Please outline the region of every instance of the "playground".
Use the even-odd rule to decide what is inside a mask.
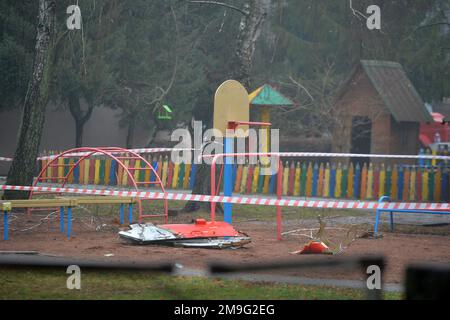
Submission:
[[[49,217],[41,213],[35,213],[29,218],[21,217],[10,223],[10,241],[0,241],[0,251],[34,251],[40,254],[61,257],[70,257],[96,259],[107,261],[135,261],[160,262],[175,261],[181,264],[185,269],[202,270],[212,261],[222,261],[242,263],[260,261],[293,261],[315,259],[333,260],[336,256],[330,255],[323,256],[295,255],[290,253],[300,249],[308,240],[308,231],[302,231],[306,236],[284,235],[282,242],[276,239],[276,227],[273,207],[237,206],[235,209],[238,214],[233,225],[238,230],[250,235],[253,241],[244,248],[233,250],[215,250],[158,246],[137,246],[126,243],[118,237],[117,232],[127,227],[121,225],[116,211],[101,209],[96,213],[96,207],[91,207],[74,209],[73,230],[71,239],[60,233],[58,214]],[[423,227],[423,215],[397,224],[395,232],[390,232],[386,224],[382,225],[383,236],[375,240],[369,236],[374,219],[374,212],[350,211],[341,212],[334,210],[288,209],[283,220],[283,229],[288,230],[315,228],[319,227],[315,216],[320,213],[327,225],[326,236],[331,242],[348,244],[339,255],[346,256],[354,256],[368,254],[379,254],[385,256],[388,262],[385,273],[385,283],[402,283],[405,267],[412,263],[425,261],[439,263],[449,263],[448,247],[450,246],[450,228],[447,224],[441,225],[428,221],[431,225]],[[360,271],[330,268],[309,270],[269,270],[259,273],[275,275],[285,275],[309,278],[363,280]],[[193,218],[208,217],[208,212],[193,215],[185,214],[170,218],[171,223],[190,223]],[[349,244],[341,228],[349,230],[353,225],[356,239]],[[183,206],[180,201],[173,206]],[[28,230],[32,226],[37,226]]]
[[[306,310],[296,301],[291,302],[293,312],[273,301],[238,303],[220,300],[337,299],[443,299],[450,294],[450,0],[389,1],[233,0],[134,1],[100,0],[57,1],[53,0],[20,1],[4,0],[0,7],[0,300],[67,299],[92,299],[219,300],[227,315],[258,314],[285,320]],[[124,310],[123,320],[141,314],[155,318],[158,311],[176,318],[215,316],[216,302],[155,301],[142,308],[94,308],[100,312]],[[337,308],[313,308],[314,314],[329,310],[335,318]],[[13,315],[25,309],[37,314],[36,308],[12,308]],[[352,307],[345,314],[357,314]]]
[[[297,284],[301,281],[339,288],[362,288],[367,277],[359,268],[335,265],[338,258],[384,257],[383,281],[387,291],[402,292],[407,268],[421,262],[449,264],[450,228],[448,194],[449,186],[448,157],[437,155],[400,155],[337,153],[271,152],[270,138],[260,145],[260,151],[233,152],[235,139],[248,138],[248,132],[232,135],[224,135],[223,153],[203,154],[203,159],[210,158],[210,195],[194,194],[197,165],[188,161],[176,162],[168,156],[175,151],[189,151],[193,149],[162,148],[156,149],[127,149],[116,147],[82,147],[39,157],[37,161],[39,169],[32,186],[1,185],[2,190],[28,192],[28,200],[2,201],[3,221],[3,239],[0,243],[2,255],[13,255],[79,259],[87,259],[109,263],[176,263],[177,274],[184,276],[206,276],[211,263],[243,264],[323,262],[320,267],[304,268],[260,269],[237,275],[235,279],[264,283],[279,283]],[[252,96],[236,81],[229,80],[220,86],[215,95],[215,127],[222,131],[243,128],[261,127],[264,135],[269,135],[271,125],[267,107],[263,110],[261,122],[249,122],[249,96],[255,99],[268,88],[263,86]],[[207,203],[207,209],[189,213],[182,210],[187,200]],[[314,242],[327,249],[317,254],[305,254]],[[345,159],[359,159],[372,158],[372,162],[354,165]],[[231,159],[246,158],[243,164],[234,164]],[[428,162],[422,167],[412,164],[419,160]],[[277,96],[278,104],[290,104]],[[248,163],[253,157],[260,157],[255,164]],[[237,244],[224,245],[235,238]],[[410,165],[398,164],[406,159]],[[133,235],[129,227],[137,229]],[[270,160],[270,166],[262,164]]]

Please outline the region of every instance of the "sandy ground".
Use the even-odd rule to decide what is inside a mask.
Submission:
[[[251,221],[236,223],[234,227],[252,237],[252,243],[241,249],[231,250],[192,249],[161,246],[142,246],[130,245],[118,237],[117,232],[120,227],[117,220],[105,217],[101,223],[105,225],[98,231],[90,225],[89,217],[73,221],[73,235],[70,240],[59,232],[59,220],[57,215],[28,231],[22,231],[28,227],[36,225],[44,215],[35,215],[28,219],[22,213],[18,219],[11,221],[10,241],[0,241],[0,251],[38,251],[39,253],[67,257],[107,260],[159,262],[168,261],[181,263],[185,268],[196,269],[205,269],[210,262],[233,262],[292,261],[309,261],[315,259],[332,260],[339,256],[344,257],[363,255],[380,255],[385,256],[387,263],[383,280],[388,283],[402,283],[405,269],[410,263],[442,263],[450,265],[450,235],[405,234],[384,232],[381,239],[359,238],[352,242],[340,255],[293,255],[291,252],[301,249],[308,239],[300,236],[285,236],[282,241],[277,241],[275,235],[275,225],[271,222]],[[363,280],[362,270],[348,270],[340,268],[309,270],[269,270],[261,273],[318,278]],[[346,231],[330,230],[326,235],[331,239],[343,239]],[[290,226],[285,224],[285,229],[294,229],[295,225]],[[110,257],[106,257],[107,254],[114,254]],[[100,225],[98,220],[96,226]]]

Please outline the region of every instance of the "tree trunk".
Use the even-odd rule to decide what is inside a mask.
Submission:
[[[210,181],[211,173],[210,175],[211,166],[206,164],[199,164],[197,168],[196,177],[196,182],[195,182],[192,190],[192,194],[202,194],[211,195],[211,185]],[[188,201],[183,209],[184,212],[194,212],[202,209],[210,212],[211,204],[208,202]],[[221,166],[216,164],[216,185],[218,182]],[[216,211],[223,213],[223,208],[221,203],[216,203]],[[201,183],[197,183],[198,180]],[[217,189],[217,184],[215,188]]]
[[[211,165],[205,163],[197,164],[197,169],[195,178],[195,182],[192,189],[192,194],[200,194],[211,195]],[[182,210],[185,212],[193,212],[202,209],[210,212],[211,204],[207,202],[188,201]],[[216,165],[216,190],[220,173],[221,165]],[[221,203],[216,203],[216,211],[223,212],[223,209]],[[190,125],[189,128],[192,138],[194,133],[194,130]],[[210,121],[208,126],[212,126],[212,121]]]
[[[126,148],[129,149],[133,148],[134,139],[135,127],[136,123],[136,119],[134,118],[132,118],[128,124],[126,142]]]
[[[84,125],[83,117],[82,117],[80,104],[78,96],[76,94],[72,94],[69,98],[68,104],[69,106],[69,110],[74,120],[75,124],[75,147],[78,148],[82,146],[82,140]]]
[[[147,149],[148,148],[151,148],[154,141],[159,130],[159,126],[158,121],[155,121],[149,135],[149,138],[146,144]]]
[[[90,118],[95,105],[92,103],[88,103],[88,109],[84,114],[82,108],[81,110],[80,100],[77,94],[71,94],[68,99],[68,103],[70,112],[75,122],[75,147],[78,148],[83,146],[83,139],[84,127],[86,123]]]
[[[84,123],[77,121],[76,120],[75,127],[75,148],[79,148],[83,146],[83,137],[84,127]]]
[[[248,90],[250,85],[250,77],[252,64],[256,43],[260,36],[263,28],[263,25],[270,9],[272,0],[246,0],[243,9],[237,7],[223,2],[203,0],[190,0],[189,3],[206,4],[230,8],[240,13],[242,16],[236,41],[235,57],[234,58],[236,67],[232,70],[231,74],[232,78],[241,82]]]
[[[29,83],[27,93],[24,102],[21,127],[18,143],[8,175],[7,180],[7,184],[12,185],[31,185],[35,174],[36,164],[43,127],[45,120],[45,111],[49,95],[49,86],[51,75],[53,48],[51,41],[54,35],[55,1],[45,0],[39,0],[39,8],[35,52],[35,56],[33,68],[33,74]],[[5,199],[11,199],[26,198],[29,192],[21,192],[7,191],[3,194]]]
[[[246,13],[242,17],[239,27],[239,32],[237,37],[237,41],[235,53],[237,62],[233,77],[235,80],[240,81],[249,91],[250,85],[250,81],[251,69],[257,40],[261,34],[263,27],[270,5],[271,0],[249,0],[244,6],[244,10]]]
[[[248,0],[244,6],[243,13],[236,42],[235,58],[236,62],[236,68],[233,72],[233,78],[242,83],[248,90],[250,87],[250,77],[252,64],[256,43],[262,31],[263,25],[270,7],[271,0]],[[192,192],[194,194],[210,194],[211,190],[210,181],[210,166],[201,163],[198,167],[195,181]],[[191,201],[184,206],[184,211],[189,212],[196,211],[201,208],[210,209],[210,204]],[[216,209],[223,212],[221,204],[217,204]],[[216,171],[218,176],[221,167],[217,166]],[[206,3],[218,5],[217,3],[205,1]]]

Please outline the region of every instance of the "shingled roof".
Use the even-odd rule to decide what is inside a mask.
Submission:
[[[373,85],[386,106],[397,122],[425,122],[432,121],[432,117],[427,110],[424,103],[411,82],[406,75],[402,66],[396,62],[371,60],[361,60],[361,65]]]

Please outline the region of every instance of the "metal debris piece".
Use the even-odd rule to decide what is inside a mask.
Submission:
[[[121,237],[129,240],[143,244],[150,242],[172,239],[176,239],[177,238],[171,231],[160,228],[152,224],[134,224],[130,226],[131,230],[125,231],[120,231],[119,234]]]
[[[229,237],[231,238],[215,239],[187,239],[179,241],[175,241],[173,244],[176,246],[196,248],[211,248],[216,249],[231,248],[238,248],[243,246],[251,242],[251,239],[248,237]]]
[[[221,221],[207,221],[204,219],[196,219],[194,223],[186,224],[170,224],[160,225],[159,227],[164,229],[169,230],[180,238],[208,238],[231,237],[236,237],[241,235],[231,224]]]
[[[231,248],[239,248],[251,242],[251,238],[238,232],[229,224],[222,222],[207,222],[202,219],[198,219],[194,224],[165,225],[157,226],[150,224],[134,224],[130,226],[130,230],[126,231],[120,231],[119,236],[133,243],[144,245],[147,244],[159,244],[190,248],[210,248],[214,249]]]

